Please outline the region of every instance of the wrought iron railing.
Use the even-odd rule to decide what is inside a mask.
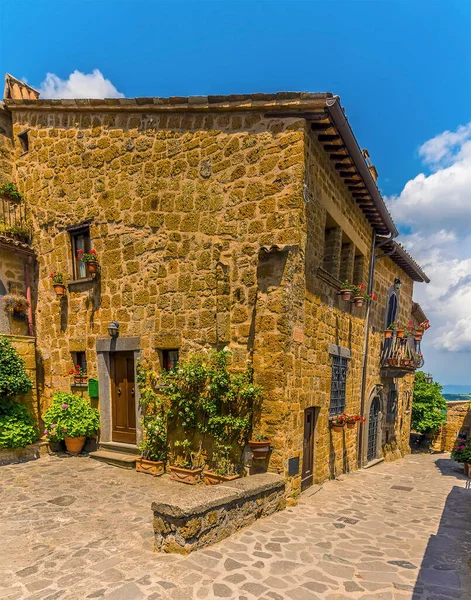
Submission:
[[[409,372],[413,372],[417,369],[422,367],[424,362],[420,347],[420,341],[415,339],[413,335],[406,337],[398,337],[396,331],[394,331],[392,337],[383,340],[383,344],[381,356],[381,367],[389,369],[393,369],[396,371],[402,371],[404,375]]]
[[[31,243],[31,231],[27,223],[25,202],[22,200],[17,201],[6,197],[0,197],[0,236],[6,237],[12,239],[27,243]]]

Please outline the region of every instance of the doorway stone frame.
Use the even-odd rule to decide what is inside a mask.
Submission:
[[[99,401],[100,421],[100,442],[112,442],[112,406],[111,385],[110,362],[110,353],[114,352],[133,351],[134,361],[135,391],[136,431],[136,446],[142,440],[142,429],[140,423],[141,418],[139,389],[137,385],[137,360],[141,357],[140,342],[140,337],[116,338],[111,338],[100,338],[96,340],[96,344],[98,371]]]
[[[361,466],[365,467],[368,463],[367,457],[368,449],[369,416],[372,402],[376,397],[379,398],[380,406],[378,417],[378,424],[376,452],[375,460],[382,458],[382,453],[381,449],[382,443],[383,417],[383,400],[381,390],[378,386],[374,386],[370,392],[367,402],[366,402],[364,415],[367,419],[363,425],[364,429],[364,434],[362,437],[361,460]]]

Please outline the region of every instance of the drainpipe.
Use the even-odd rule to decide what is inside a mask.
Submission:
[[[365,400],[368,363],[369,337],[371,314],[371,301],[367,301],[366,316],[363,350],[362,375],[361,383],[360,410],[360,414],[364,415],[366,399]],[[381,258],[388,256],[394,253],[395,249],[389,252],[376,256],[376,249],[381,247],[388,243],[396,236],[392,232],[390,236],[376,243],[376,234],[374,230],[372,234],[367,290],[367,294],[371,294],[373,290],[375,269],[376,261]],[[358,441],[357,458],[359,468],[363,467],[363,456],[362,454],[365,431],[365,424],[360,424]]]
[[[32,304],[31,284],[30,273],[30,265],[32,262],[31,256],[28,256],[27,260],[24,265],[24,269],[26,292],[26,297],[29,303],[27,312],[28,326],[28,336],[34,337],[33,311]]]

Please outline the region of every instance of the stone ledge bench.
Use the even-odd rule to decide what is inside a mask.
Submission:
[[[193,551],[213,544],[229,536],[236,531],[253,523],[258,519],[285,508],[285,481],[282,476],[268,473],[249,476],[213,486],[191,486],[172,481],[165,475],[161,480],[163,484],[156,491],[156,498],[152,505],[154,517],[155,550],[170,553],[188,554]]]

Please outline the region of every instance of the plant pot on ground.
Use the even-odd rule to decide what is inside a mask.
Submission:
[[[157,461],[145,459],[146,458],[139,457],[136,461],[136,471],[157,476],[164,474],[165,470],[165,465],[164,461]]]
[[[234,480],[240,478],[240,474],[228,475],[220,475],[214,472],[210,471],[204,471],[204,483],[206,486],[215,485],[225,482]]]
[[[253,439],[248,442],[252,452],[253,459],[258,460],[265,460],[270,452],[270,440],[262,435],[258,435]]]
[[[172,480],[191,485],[194,485],[201,482],[201,475],[203,471],[202,467],[198,468],[190,469],[185,468],[174,465],[169,465],[170,475]]]
[[[79,454],[82,450],[87,437],[96,433],[99,429],[99,414],[98,410],[91,407],[86,399],[81,396],[70,393],[59,392],[53,396],[52,404],[48,410],[44,413],[43,418],[45,425],[45,429],[44,433],[49,440],[56,441],[65,440],[67,451],[71,454]]]
[[[233,445],[224,440],[215,441],[211,463],[211,469],[204,470],[204,485],[215,485],[227,481],[231,481],[240,477],[237,471],[237,467],[233,459]]]
[[[185,484],[194,485],[201,481],[201,475],[203,471],[204,460],[201,448],[197,451],[192,451],[192,444],[190,440],[176,440],[173,444],[173,450],[170,454],[170,460],[169,469],[171,479]]]

